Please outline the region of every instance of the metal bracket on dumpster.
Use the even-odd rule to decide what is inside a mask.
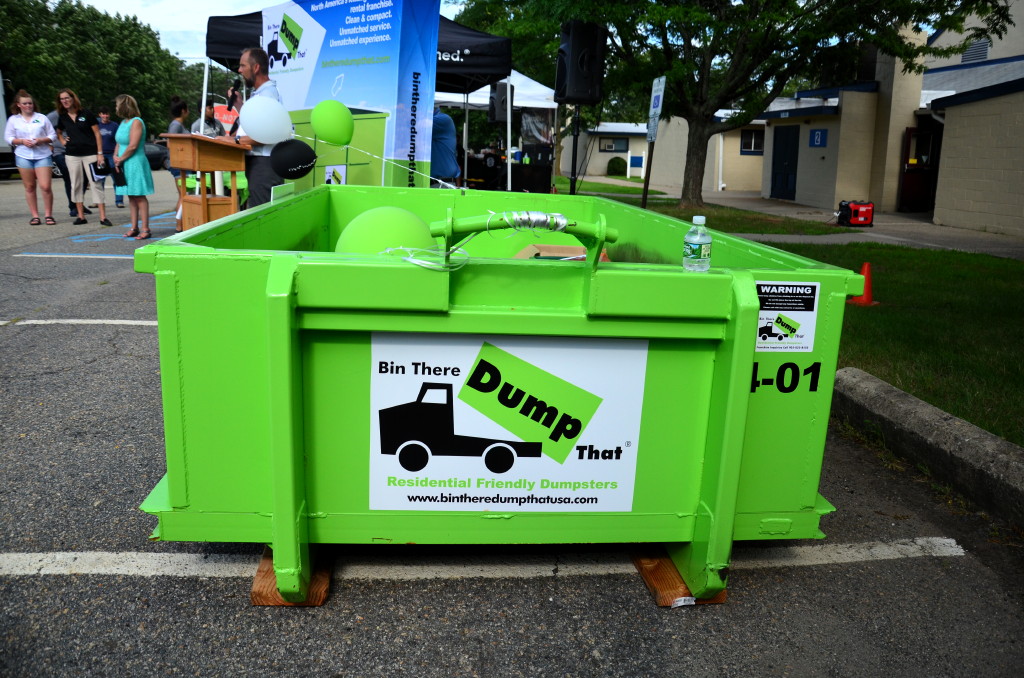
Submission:
[[[574,221],[562,214],[537,211],[508,211],[455,219],[453,215],[453,210],[449,207],[445,220],[430,223],[430,234],[435,237],[445,237],[446,263],[456,235],[486,231],[494,229],[511,228],[517,230],[548,230],[567,233],[575,236],[588,250],[587,260],[592,268],[596,267],[602,250],[606,242],[615,242],[618,238],[618,230],[607,227],[604,215],[600,214],[596,223]]]
[[[692,540],[687,543],[669,543],[665,548],[695,598],[712,598],[726,588],[734,532],[737,500],[750,395],[748,390],[732,387],[745,379],[750,370],[750,358],[756,333],[759,305],[752,274],[748,271],[734,271],[732,321],[729,325],[726,338],[720,345],[716,357],[711,396],[720,400],[719,406],[713,409],[705,446],[719,453],[706,456],[701,483],[701,496]]]
[[[305,480],[301,392],[301,365],[296,328],[294,284],[298,261],[293,255],[271,259],[266,288],[267,307],[267,349],[269,382],[268,391],[271,397],[269,429],[273,479],[273,564],[278,590],[285,601],[300,602],[306,599],[310,583],[310,563]]]

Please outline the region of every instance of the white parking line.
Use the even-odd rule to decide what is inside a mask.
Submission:
[[[139,326],[156,326],[158,321],[152,320],[121,320],[99,319],[27,319],[15,322],[12,324],[24,325],[57,325],[61,324],[74,325],[116,325]],[[13,321],[0,321],[0,325],[11,324]]]
[[[388,555],[383,548],[380,554],[340,560],[334,567],[334,578],[368,580],[408,580],[474,578],[532,578],[552,576],[585,576],[636,573],[628,554],[620,553],[559,554],[511,557],[435,556],[417,558],[414,554]],[[53,552],[49,553],[0,553],[0,576],[67,575],[103,575],[195,577],[254,577],[259,558],[252,555],[218,555],[127,552]],[[831,544],[737,550],[731,569],[760,569],[774,567],[802,567],[923,557],[961,557],[966,553],[952,538],[919,538],[904,540],[850,544]]]
[[[855,544],[817,544],[804,546],[757,549],[744,549],[734,556],[733,569],[757,569],[777,567],[814,566],[920,557],[938,557],[965,556],[965,551],[951,538],[917,538],[887,542],[870,542]]]
[[[0,576],[49,575],[104,575],[202,577],[254,577],[259,560],[251,555],[219,555],[124,552],[120,553],[85,551],[80,552],[24,553],[9,553],[0,555]]]
[[[21,253],[12,255],[14,257],[56,258],[83,258],[106,259],[133,259],[134,255],[129,254],[121,255],[114,255],[78,253]]]

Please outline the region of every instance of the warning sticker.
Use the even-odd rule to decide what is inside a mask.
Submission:
[[[819,289],[819,283],[805,283],[758,281],[756,285],[760,306],[756,352],[811,352],[814,348],[814,338],[817,314]]]

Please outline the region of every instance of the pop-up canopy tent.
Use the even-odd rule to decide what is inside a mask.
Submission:
[[[513,69],[507,80],[514,88],[512,102],[507,102],[509,109],[506,115],[507,124],[506,137],[511,147],[511,109],[541,109],[547,111],[557,111],[558,104],[553,100],[555,91]],[[438,92],[435,96],[435,105],[442,106],[459,107],[469,110],[488,110],[490,103],[490,86],[488,85],[468,94],[460,95]],[[534,116],[524,116],[522,134],[526,143],[541,143],[552,144],[553,135],[557,122],[550,113],[544,114],[539,113]],[[509,173],[508,185],[511,185],[511,165],[506,168]],[[468,147],[463,165],[468,167]],[[467,134],[464,130],[464,147],[468,146],[466,138]]]
[[[516,71],[512,70],[507,80],[514,88],[514,95],[512,104],[514,108],[529,108],[556,109],[558,105],[554,100],[554,90],[543,85]],[[485,110],[489,108],[490,90],[488,85],[470,93],[465,97],[439,92],[435,97],[435,104],[447,106],[462,106],[465,102],[468,108],[475,110]]]

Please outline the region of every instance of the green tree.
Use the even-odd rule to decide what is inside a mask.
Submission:
[[[43,0],[0,0],[0,68],[13,91],[23,87],[36,97],[42,111],[54,109],[57,89],[68,87],[75,91],[86,107],[93,111],[103,105],[112,106],[115,95],[126,93],[135,96],[152,135],[164,130],[168,122],[168,103],[178,84],[178,75],[184,64],[160,46],[158,33],[133,16],[109,15],[75,0],[60,0],[48,3]]]
[[[664,74],[667,78],[662,116],[680,116],[688,121],[688,144],[684,167],[681,204],[703,205],[701,193],[708,142],[714,135],[748,124],[795,79],[817,80],[824,71],[839,76],[854,62],[862,44],[872,44],[882,53],[898,58],[907,70],[922,70],[921,58],[928,55],[947,56],[965,50],[974,40],[1003,36],[1012,22],[1007,0],[759,0],[744,2],[729,0],[593,0],[584,4],[569,0],[525,0],[515,3],[515,11],[525,16],[545,16],[541,29],[547,34],[551,22],[559,23],[572,19],[602,22],[609,28],[605,89],[607,104],[619,111],[645,114],[652,80]],[[963,33],[963,40],[954,47],[938,49],[923,40],[925,29]],[[478,5],[486,6],[491,18],[505,5],[505,16],[512,16],[511,5],[497,0],[468,0],[463,15],[480,11]],[[965,21],[973,14],[981,18],[980,25],[965,30]],[[735,113],[725,120],[716,120],[716,112],[727,108]],[[532,60],[554,61],[556,51],[545,56],[533,53]],[[524,63],[524,73],[533,74],[531,62]]]

